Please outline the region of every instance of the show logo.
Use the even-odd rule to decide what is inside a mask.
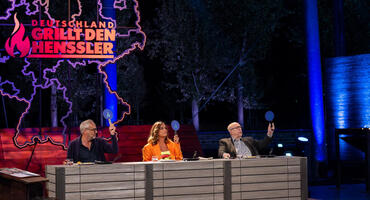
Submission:
[[[20,23],[15,13],[14,18],[15,26],[11,36],[6,40],[5,48],[8,54],[13,57],[44,58],[79,58],[102,59],[109,59],[114,58],[114,51],[113,51],[116,34],[113,22],[108,22],[102,21],[98,22],[55,20],[32,20],[31,28],[31,43],[28,36],[25,34],[26,32],[24,25]]]
[[[15,26],[13,31],[11,35],[7,40],[5,45],[5,49],[10,56],[15,57],[16,57],[17,53],[20,53],[19,57],[24,57],[28,55],[29,54],[30,46],[30,42],[29,38],[25,35],[25,29],[22,23],[19,23],[19,22],[16,16],[17,14],[14,15]]]
[[[0,50],[0,67],[7,70],[0,70],[0,95],[9,99],[19,108],[15,114],[17,118],[13,140],[14,145],[19,149],[39,143],[41,144],[49,142],[55,145],[62,146],[64,150],[68,145],[69,137],[67,137],[67,119],[71,117],[73,102],[69,91],[70,87],[67,79],[60,79],[59,75],[68,65],[71,72],[77,72],[78,68],[89,65],[96,66],[97,73],[101,75],[104,87],[119,107],[117,118],[111,123],[116,124],[120,122],[131,113],[131,106],[117,93],[116,88],[112,88],[108,81],[111,75],[105,71],[119,60],[137,50],[143,50],[146,43],[146,36],[141,27],[141,21],[138,0],[117,0],[113,2],[82,0],[77,0],[73,6],[68,8],[68,16],[66,10],[59,9],[57,2],[33,0],[23,1],[10,1],[2,7],[0,14],[1,39]],[[31,109],[38,106],[34,98],[44,90],[52,88],[56,88],[57,93],[61,95],[60,103],[67,106],[60,110],[57,115],[58,125],[63,127],[60,135],[51,134],[47,131],[33,132],[29,135],[22,126]],[[90,4],[96,4],[96,10],[91,9]],[[68,74],[69,80],[76,78]],[[111,17],[111,13],[115,13],[115,17]]]

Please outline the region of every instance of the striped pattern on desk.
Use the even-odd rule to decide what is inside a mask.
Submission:
[[[47,166],[46,171],[46,175],[51,179],[47,185],[47,188],[49,192],[49,197],[55,197],[59,200],[90,199],[145,199],[144,182],[144,165],[124,164],[114,164],[110,165],[91,165],[69,166]]]
[[[157,163],[153,165],[153,200],[168,199],[184,200],[189,199],[223,199],[223,191],[224,187],[223,176],[223,161],[219,160],[209,161],[169,163]]]
[[[301,159],[294,159],[287,157],[286,159],[272,158],[264,159],[262,163],[260,159],[246,160],[240,160],[240,162],[232,162],[231,178],[232,180],[232,199],[301,199],[302,196],[306,196],[302,192],[302,178],[301,171],[305,170],[301,168]]]
[[[237,160],[223,160],[225,159],[185,162],[152,162],[120,163],[108,165],[47,166],[47,172],[49,196],[62,200],[66,199],[70,200],[105,199],[177,199],[206,200],[215,199],[219,200],[240,199],[307,199],[307,159],[299,157],[277,157],[275,158],[262,158]]]

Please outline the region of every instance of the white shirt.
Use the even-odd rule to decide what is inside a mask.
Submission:
[[[252,154],[249,148],[248,149],[248,145],[247,147],[244,142],[239,139],[233,139],[232,137],[232,141],[233,140],[237,155],[248,156],[252,156]]]

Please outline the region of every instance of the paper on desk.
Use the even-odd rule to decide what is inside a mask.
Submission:
[[[16,168],[2,168],[1,170],[0,168],[0,173],[7,174],[12,176],[21,178],[28,177],[36,176],[40,176],[40,175],[27,171]]]
[[[214,158],[212,157],[199,157],[199,160],[212,160]]]

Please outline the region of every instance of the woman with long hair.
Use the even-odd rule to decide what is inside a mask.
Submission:
[[[182,160],[183,158],[179,141],[179,136],[175,134],[173,142],[172,140],[168,138],[168,132],[167,127],[165,123],[161,121],[156,121],[153,125],[150,131],[150,134],[148,139],[148,143],[142,148],[143,161],[148,161],[164,159],[178,160]]]

